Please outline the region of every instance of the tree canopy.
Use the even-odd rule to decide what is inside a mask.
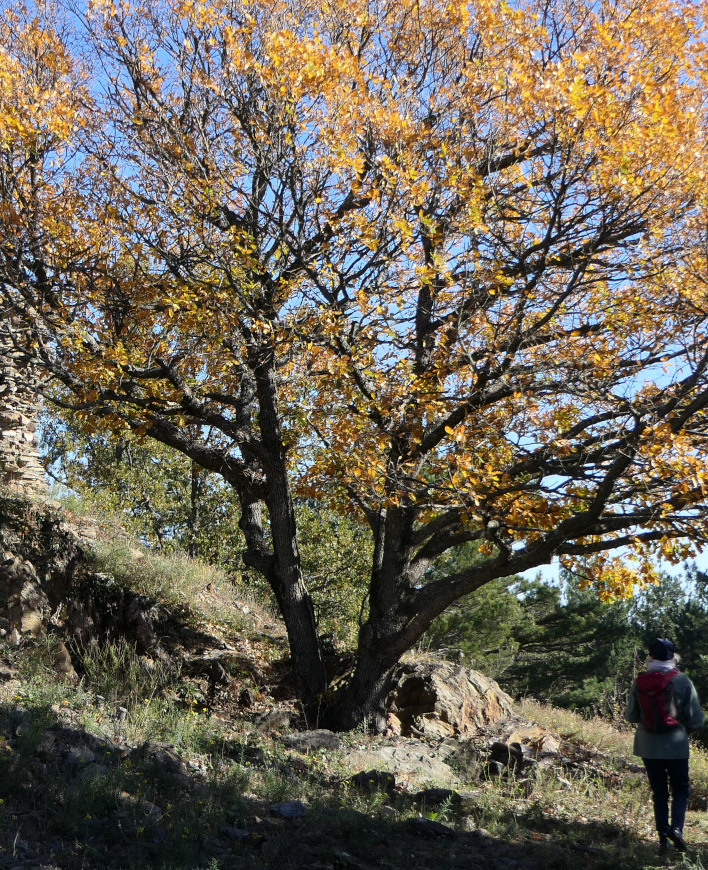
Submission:
[[[288,630],[300,695],[310,711],[322,700],[326,682],[312,608],[300,565],[294,496],[314,496],[367,520],[373,552],[354,677],[323,717],[344,728],[378,714],[390,670],[448,604],[489,582],[560,558],[605,598],[628,595],[635,583],[655,579],[652,557],[680,560],[700,546],[705,537],[708,370],[706,295],[706,32],[700,4],[670,0],[517,2],[208,0],[161,0],[149,3],[91,0],[85,13],[38,12],[5,2],[0,53],[0,286],[8,304],[35,325],[31,348],[53,377],[53,398],[77,408],[88,423],[140,433],[169,445],[232,485],[238,496],[247,565],[263,574],[273,589]],[[429,573],[441,555],[475,541],[483,558],[452,573]]]

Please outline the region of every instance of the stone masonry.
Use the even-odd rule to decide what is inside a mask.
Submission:
[[[23,331],[21,321],[16,317],[5,315],[0,323],[0,483],[16,493],[27,496],[46,496],[48,492],[47,477],[40,461],[38,441],[38,414],[39,406],[37,386],[38,375],[22,348]]]

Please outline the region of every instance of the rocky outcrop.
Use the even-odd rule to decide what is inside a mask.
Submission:
[[[480,673],[448,662],[420,660],[402,665],[395,675],[393,687],[388,695],[389,727],[393,734],[438,739],[448,737],[469,737],[481,728],[509,716],[512,710],[512,699],[502,691],[497,683]]]
[[[18,494],[33,496],[46,496],[48,489],[46,474],[40,460],[38,437],[38,373],[22,346],[25,342],[22,324],[19,318],[6,314],[0,322],[0,483]]]
[[[141,654],[158,648],[152,601],[118,584],[111,575],[96,572],[80,534],[70,526],[67,516],[55,506],[9,495],[0,496],[0,619],[4,624],[4,632],[12,643],[18,643],[23,635],[41,635],[50,624],[67,637],[82,643],[99,636],[126,637],[133,642]]]
[[[76,538],[64,527],[60,515],[51,507],[32,503],[22,498],[7,495],[0,497],[0,615],[9,622],[10,630],[16,641],[23,634],[39,634],[62,602],[67,601],[69,589],[75,584],[76,575],[84,559],[84,554]]]

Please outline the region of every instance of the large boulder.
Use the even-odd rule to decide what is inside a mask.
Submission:
[[[448,662],[423,660],[404,663],[396,672],[392,688],[387,698],[387,707],[389,711],[389,727],[393,733],[435,739],[450,737],[469,737],[484,727],[507,717],[512,713],[512,700],[495,681],[478,672]]]

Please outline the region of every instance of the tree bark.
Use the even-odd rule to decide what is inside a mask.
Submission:
[[[382,733],[387,727],[386,695],[391,675],[401,656],[400,639],[408,621],[403,611],[406,590],[409,585],[411,538],[415,513],[404,508],[383,509],[370,519],[375,540],[375,551],[370,588],[369,617],[360,629],[355,670],[345,690],[328,711],[328,725],[335,730],[348,730],[366,724],[375,732]]]
[[[297,692],[310,725],[316,724],[327,687],[327,681],[312,600],[303,581],[296,522],[278,406],[277,378],[272,351],[268,347],[253,367],[259,408],[258,423],[266,455],[265,468],[268,483],[265,500],[269,515],[272,540],[273,558],[266,576],[275,594],[287,631],[291,652]]]
[[[383,733],[387,726],[387,712],[385,702],[391,676],[396,662],[390,664],[370,642],[372,635],[371,626],[367,623],[361,628],[356,667],[351,681],[347,683],[341,695],[325,712],[321,724],[335,731],[348,731],[366,724],[374,733]]]

